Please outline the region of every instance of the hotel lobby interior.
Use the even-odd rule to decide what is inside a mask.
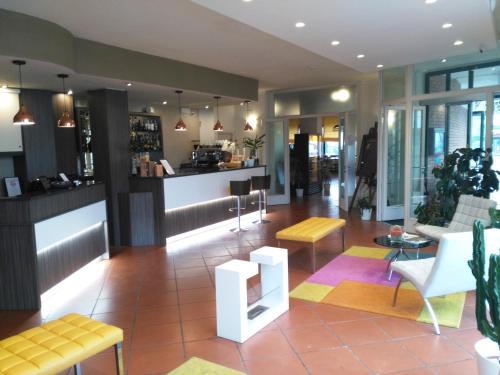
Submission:
[[[70,374],[189,375],[333,374],[346,375],[500,375],[500,12],[496,0],[313,0],[147,0],[0,0],[0,375]]]

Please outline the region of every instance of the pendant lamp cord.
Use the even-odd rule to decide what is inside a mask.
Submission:
[[[20,94],[20,99],[21,105],[22,107],[24,103],[23,102],[22,82],[22,77],[21,70],[21,66],[19,63],[18,67],[19,71],[19,77],[20,89],[21,93]]]
[[[66,98],[65,81],[65,77],[62,77],[63,92],[64,102],[64,111],[67,112],[67,105]]]
[[[182,94],[178,93],[177,92],[178,96],[178,110],[180,118],[182,117],[181,114],[181,106],[180,95]]]
[[[248,117],[249,107],[249,103],[247,100],[246,105],[246,121],[248,124]]]
[[[216,98],[217,104],[217,121],[219,121],[219,98]]]

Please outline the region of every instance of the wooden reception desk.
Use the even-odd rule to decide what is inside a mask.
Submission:
[[[254,176],[262,176],[266,174],[266,166],[259,166],[246,168],[238,168],[216,171],[178,174],[164,177],[130,177],[130,189],[132,193],[140,193],[151,192],[153,197],[154,227],[154,245],[165,246],[167,238],[237,217],[236,211],[229,211],[234,205],[233,199],[230,195],[229,188],[229,180],[247,180]],[[256,211],[259,206],[248,204],[252,201],[256,200],[257,192],[252,192],[246,207],[245,213]]]
[[[0,310],[39,309],[41,305],[41,294],[80,268],[102,255],[108,256],[106,205],[105,186],[99,183],[66,190],[58,190],[44,194],[0,199]]]

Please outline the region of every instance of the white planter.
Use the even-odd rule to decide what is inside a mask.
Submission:
[[[371,220],[372,210],[371,208],[366,209],[365,207],[365,209],[361,209],[361,219],[366,221],[370,221]]]
[[[476,353],[478,354],[477,359],[477,363],[478,367],[479,375],[500,375],[500,363],[499,365],[500,352],[498,344],[487,338],[476,342],[475,347]]]
[[[296,188],[296,196],[300,198],[303,197],[304,189],[300,188]]]

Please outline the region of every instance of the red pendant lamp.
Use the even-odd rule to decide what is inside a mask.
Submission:
[[[249,100],[245,100],[246,106],[246,123],[243,130],[246,132],[250,132],[254,131],[254,129],[250,124],[248,120],[249,116],[249,105],[250,101]]]
[[[185,131],[187,130],[187,126],[186,125],[182,119],[181,104],[181,94],[184,92],[181,90],[176,90],[175,92],[178,96],[178,105],[179,119],[174,129],[176,131]]]
[[[15,115],[13,119],[13,125],[21,125],[23,126],[36,124],[33,116],[28,110],[23,101],[22,84],[22,78],[21,67],[27,63],[22,60],[15,60],[11,63],[18,66],[19,74],[20,99],[20,109]]]
[[[66,99],[67,96],[65,88],[65,79],[69,77],[68,76],[67,74],[58,74],[57,76],[62,79],[62,89],[63,89],[62,93],[64,100],[64,110],[57,122],[57,127],[62,128],[74,128],[75,126],[75,122],[71,115],[70,114],[67,108],[67,104]]]
[[[217,121],[214,126],[213,129],[213,131],[222,132],[223,130],[223,126],[219,120],[219,101],[221,97],[219,96],[215,96],[214,99],[216,99],[216,105]]]

